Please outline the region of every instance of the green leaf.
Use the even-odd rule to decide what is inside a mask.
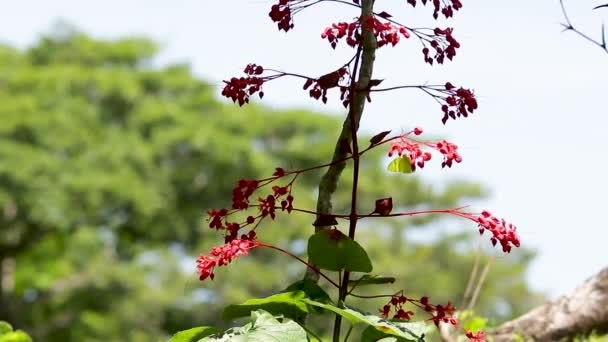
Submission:
[[[211,335],[216,334],[221,332],[222,330],[212,327],[196,327],[176,333],[168,342],[196,342],[205,337]]]
[[[366,285],[391,284],[395,282],[396,278],[394,277],[389,277],[377,275],[366,274],[361,277],[361,278],[353,280],[349,280],[349,285],[353,286],[355,285],[359,286]]]
[[[305,316],[309,312],[308,305],[301,301],[308,296],[304,291],[293,291],[291,292],[280,293],[265,298],[248,300],[241,304],[227,306],[224,310],[222,315],[222,319],[229,320],[250,315],[253,311],[262,309],[273,314],[277,315],[281,314],[297,320]]]
[[[303,279],[288,286],[285,291],[287,292],[298,291],[302,291],[306,293],[306,298],[325,303],[331,302],[330,296],[315,282],[309,279]],[[324,311],[317,307],[308,305],[309,312],[314,313],[321,313]]]
[[[389,164],[387,169],[392,172],[406,173],[413,173],[414,171],[411,166],[411,163],[410,158],[404,155],[399,157],[395,159]]]
[[[332,271],[339,271],[343,270],[353,272],[371,272],[373,267],[367,253],[360,244],[342,233],[336,229],[327,229],[318,232],[311,236],[308,242],[308,255],[311,262],[320,268]]]
[[[475,313],[471,310],[467,310],[460,313],[458,318],[462,325],[464,329],[473,331],[482,330],[487,328],[488,319],[480,316],[475,315]]]
[[[0,335],[6,334],[7,333],[13,331],[13,329],[12,327],[9,323],[4,321],[0,321]]]
[[[307,333],[303,328],[293,321],[282,317],[274,317],[269,313],[263,310],[258,310],[251,313],[252,322],[242,327],[238,327],[227,330],[225,333],[208,336],[198,341],[201,342],[216,342],[220,341],[243,342],[249,341],[254,342],[270,341],[293,342],[308,342]]]
[[[22,331],[18,330],[17,331],[11,332],[6,333],[2,335],[0,335],[0,342],[32,342],[32,340],[29,336],[29,335]]]
[[[408,323],[410,322],[392,322],[375,315],[373,315],[350,308],[341,309],[333,305],[316,302],[309,299],[303,299],[303,301],[309,304],[323,308],[333,312],[343,317],[348,320],[353,324],[357,324],[362,323],[368,325],[381,332],[387,335],[396,336],[408,341],[424,341],[424,337],[426,329],[426,324],[422,322]]]
[[[372,326],[368,326],[363,332],[360,339],[361,342],[370,342],[381,341],[390,342],[400,342],[409,341],[411,340],[401,337],[393,336],[389,334],[383,332],[379,330]]]

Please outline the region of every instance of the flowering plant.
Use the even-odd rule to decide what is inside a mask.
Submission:
[[[243,107],[255,93],[263,99],[265,83],[284,77],[295,77],[303,80],[303,87],[311,98],[327,103],[331,88],[338,88],[342,103],[348,112],[331,161],[321,165],[312,165],[304,169],[294,170],[276,167],[272,175],[263,179],[240,179],[232,191],[232,204],[230,208],[213,209],[208,212],[209,227],[223,234],[225,243],[198,257],[196,264],[201,282],[214,280],[216,268],[226,266],[256,248],[267,248],[280,252],[301,262],[308,269],[303,280],[289,286],[284,292],[262,299],[255,299],[226,309],[224,316],[230,318],[251,315],[253,322],[245,326],[221,332],[207,326],[175,334],[173,341],[224,340],[243,335],[253,338],[273,338],[277,340],[321,340],[305,323],[305,316],[329,311],[335,315],[333,342],[341,340],[341,325],[343,320],[367,325],[360,340],[373,341],[385,339],[423,341],[427,323],[438,327],[443,324],[459,326],[452,302],[434,304],[427,296],[412,299],[402,290],[397,293],[364,296],[355,292],[359,286],[391,283],[395,278],[372,275],[373,264],[363,246],[355,240],[358,220],[365,219],[433,214],[448,214],[474,222],[482,235],[488,230],[492,246],[498,244],[506,254],[521,243],[515,226],[487,211],[471,212],[461,208],[434,209],[394,213],[392,197],[377,199],[372,213],[357,212],[357,189],[359,177],[359,161],[372,149],[384,148],[393,160],[389,165],[389,171],[407,174],[424,168],[436,152],[443,158],[441,166],[450,168],[463,161],[456,144],[446,141],[429,141],[418,139],[424,133],[420,127],[396,136],[387,131],[376,134],[363,146],[356,135],[365,104],[377,92],[411,88],[419,90],[433,98],[441,107],[442,123],[473,114],[479,105],[472,90],[448,82],[438,85],[406,85],[383,88],[379,87],[383,81],[371,78],[376,51],[415,37],[421,45],[424,62],[431,65],[453,60],[460,46],[453,34],[454,28],[413,28],[398,22],[388,12],[374,10],[374,0],[280,0],[271,6],[269,16],[279,29],[286,32],[294,29],[294,16],[301,11],[325,2],[334,2],[358,8],[361,13],[355,21],[334,23],[320,32],[334,50],[341,41],[355,50],[353,56],[341,66],[318,77],[277,70],[250,63],[244,69],[244,76],[227,79],[221,94]],[[301,212],[314,216],[315,231],[308,240],[308,260],[304,260],[287,250],[264,242],[263,233],[259,231],[260,223],[293,212]],[[293,185],[300,174],[325,168],[325,174],[320,183],[317,210],[298,207]],[[353,184],[350,213],[339,213],[332,211],[331,198],[346,163],[352,163]],[[459,0],[421,0],[422,5],[432,4],[435,20],[441,13],[447,20],[463,7]],[[347,304],[347,297],[388,299],[375,315],[358,311]],[[471,341],[485,341],[484,331],[470,331],[463,328],[463,335]],[[334,301],[317,283],[322,277],[337,290]],[[347,221],[349,229],[346,233],[338,229],[339,220]],[[427,314],[422,321],[412,322],[420,313]],[[413,7],[419,3],[415,0],[406,0]],[[350,279],[355,273],[364,273],[356,279]]]

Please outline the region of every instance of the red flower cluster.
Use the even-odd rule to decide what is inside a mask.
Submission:
[[[260,75],[264,72],[264,68],[262,66],[252,63],[246,66],[244,70],[244,73],[248,75]]]
[[[248,255],[248,251],[260,245],[259,243],[253,240],[255,237],[255,232],[251,231],[248,236],[244,236],[239,240],[234,240],[221,246],[213,248],[208,256],[201,254],[198,258],[196,262],[200,280],[202,281],[208,278],[214,279],[214,270],[216,266],[221,267],[229,264],[232,260],[236,259],[242,255]]]
[[[402,295],[400,296],[393,296],[387,304],[380,309],[380,313],[383,318],[388,319],[390,313],[392,308],[394,312],[393,318],[396,319],[406,320],[410,320],[411,316],[415,313],[411,311],[405,311],[403,307],[407,303],[408,299]]]
[[[264,79],[259,77],[253,76],[248,77],[244,77],[238,78],[234,77],[229,81],[223,81],[227,84],[222,91],[222,95],[233,100],[233,102],[238,102],[240,107],[246,103],[249,103],[249,96],[259,92],[258,96],[262,99],[264,95],[263,91],[260,91],[262,86],[264,82]]]
[[[446,18],[453,17],[453,10],[458,10],[463,7],[459,0],[450,0],[450,4],[445,0],[432,0],[434,7],[433,17],[436,19],[438,18],[439,10]],[[407,0],[408,3],[415,7],[416,3],[416,0]],[[425,6],[428,0],[420,0]]]
[[[342,80],[347,73],[347,69],[344,67],[335,71],[322,76],[317,79],[307,79],[303,87],[306,91],[309,87],[313,86],[309,91],[309,96],[317,100],[321,99],[323,103],[327,103],[327,90],[334,87],[338,86],[339,81]],[[345,88],[344,86],[339,89]]]
[[[446,166],[451,167],[454,161],[459,164],[462,160],[462,158],[457,151],[458,146],[445,140],[435,143],[435,147],[444,157],[442,164],[442,168]]]
[[[446,306],[440,305],[432,306],[428,301],[428,297],[425,296],[420,299],[420,303],[424,306],[423,309],[427,312],[432,313],[431,319],[437,327],[440,322],[449,323],[453,325],[457,325],[457,320],[452,316],[457,309],[449,301]]]
[[[446,166],[451,167],[454,162],[459,163],[463,160],[462,159],[457,150],[458,146],[445,140],[440,141],[436,143],[431,143],[421,142],[407,137],[410,133],[414,133],[415,135],[419,135],[423,132],[421,128],[415,128],[414,130],[401,136],[399,139],[392,143],[388,155],[391,158],[396,151],[400,156],[405,152],[407,152],[411,163],[412,170],[414,170],[418,167],[423,168],[427,161],[431,160],[432,155],[428,152],[423,152],[421,148],[421,144],[438,151],[443,155],[444,159],[442,163],[442,168]]]
[[[294,26],[292,18],[292,11],[289,5],[289,0],[280,0],[279,3],[272,6],[269,15],[272,21],[277,23],[278,29],[286,32],[293,28]]]
[[[446,83],[444,93],[449,95],[442,99],[446,104],[442,105],[442,111],[445,113],[441,121],[445,124],[449,118],[455,119],[460,116],[467,117],[469,113],[473,113],[479,106],[472,90],[463,88],[461,87],[457,89],[449,82]]]
[[[391,147],[387,156],[391,157],[395,151],[401,156],[405,150],[410,154],[408,156],[410,160],[412,170],[416,170],[416,166],[423,168],[426,161],[430,160],[432,156],[430,152],[422,152],[419,144],[414,142],[408,141],[406,137],[402,136],[400,140],[396,142],[391,144]]]
[[[369,16],[364,19],[365,24],[372,30],[377,40],[377,47],[379,48],[390,43],[393,47],[400,41],[400,35],[408,39],[411,36],[405,27],[388,22],[383,22],[374,16]],[[351,23],[342,22],[340,23],[334,23],[331,27],[327,27],[323,32],[321,37],[327,40],[334,49],[340,39],[346,37],[346,42],[349,46],[354,47],[358,46],[361,41],[361,21],[357,20]]]
[[[516,227],[512,224],[507,222],[503,219],[499,219],[484,209],[479,217],[473,218],[479,225],[479,231],[482,235],[487,228],[493,235],[491,241],[494,246],[499,241],[504,252],[508,253],[511,251],[512,245],[516,247],[520,247],[520,241]]]
[[[210,222],[209,227],[213,229],[220,230],[225,230],[228,232],[225,236],[225,243],[229,242],[236,239],[238,235],[238,232],[241,227],[238,223],[225,221],[225,223],[221,220],[228,216],[229,212],[225,209],[217,210],[213,209],[208,212],[210,218]],[[248,224],[249,222],[249,216],[248,218]]]
[[[478,330],[476,334],[473,334],[473,332],[469,330],[466,331],[466,336],[470,341],[475,342],[485,342],[485,332],[481,330]]]
[[[291,183],[285,186],[272,186],[273,193],[264,198],[258,198],[260,215],[256,216],[248,216],[244,223],[228,222],[227,217],[235,212],[248,209],[251,205],[248,200],[258,188],[267,184],[266,182],[285,176],[285,171],[281,168],[276,168],[275,172],[272,178],[261,180],[248,180],[242,179],[238,181],[237,185],[232,192],[232,210],[222,209],[218,210],[214,209],[208,210],[209,220],[209,228],[228,231],[225,237],[225,244],[237,239],[239,230],[245,226],[253,224],[259,219],[269,216],[275,220],[276,202],[281,199],[281,210],[291,212],[293,209],[293,202],[294,198],[291,194]]]
[[[359,30],[360,25],[359,20],[357,20],[351,23],[342,22],[338,23],[334,23],[331,27],[327,27],[323,32],[321,36],[322,39],[327,39],[334,50],[339,40],[340,39],[346,36],[346,42],[350,47],[355,47],[359,44],[360,40],[360,34]]]
[[[237,186],[233,189],[232,194],[232,209],[243,210],[249,208],[249,198],[258,187],[260,182],[257,180],[248,180],[242,179],[238,181]]]
[[[351,98],[350,95],[350,87],[343,86],[339,88],[341,93],[340,100],[341,100],[344,107],[346,108],[349,106]]]
[[[392,309],[394,312],[393,318],[407,320],[409,320],[414,313],[411,311],[405,311],[404,306],[407,302],[409,302],[423,310],[431,314],[432,318],[428,318],[437,326],[442,322],[457,325],[457,320],[453,315],[456,309],[449,301],[446,306],[440,305],[433,305],[429,303],[429,298],[426,296],[421,297],[420,300],[412,299],[406,297],[402,295],[398,296],[392,296],[389,302],[382,307],[379,311],[382,317],[387,319]]]
[[[456,54],[456,49],[460,47],[460,43],[452,36],[453,28],[447,28],[443,30],[439,28],[435,28],[433,32],[435,36],[435,39],[431,40],[430,45],[436,52],[433,58],[429,56],[430,49],[425,46],[422,51],[424,55],[425,62],[432,65],[435,59],[439,64],[443,64],[446,56],[451,61]]]
[[[373,16],[370,16],[365,19],[368,26],[372,28],[375,35],[377,39],[377,47],[379,48],[390,43],[393,47],[399,42],[400,38],[400,33],[404,38],[409,38],[410,34],[405,27],[394,24],[388,21],[384,23],[380,21],[380,20]]]

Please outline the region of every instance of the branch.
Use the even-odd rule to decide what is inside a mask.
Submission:
[[[555,341],[565,338],[571,338],[575,336],[587,334],[593,331],[603,333],[608,331],[608,266],[597,274],[588,279],[571,293],[536,308],[516,319],[503,324],[488,334],[493,337],[495,342],[513,341],[516,335],[522,336],[525,341],[531,340],[538,341]]]
[[[605,30],[603,22],[601,30],[602,35],[601,42],[594,39],[590,37],[584,33],[575,28],[572,24],[568,16],[563,3],[563,0],[560,0],[560,4],[564,17],[566,21],[566,24],[560,24],[564,27],[564,31],[572,31],[577,34],[581,37],[599,47],[604,50],[604,52],[608,53],[608,47],[606,43],[605,34]],[[602,5],[593,9],[596,9],[607,5]]]
[[[350,144],[352,141],[352,131],[357,131],[364,108],[366,99],[368,95],[369,91],[355,91],[349,107],[349,113],[344,121],[341,133],[337,141],[332,159],[332,164],[328,169],[322,178],[319,185],[319,191],[317,203],[317,214],[331,214],[332,210],[332,197],[336,190],[340,176],[347,163],[338,161],[343,160],[347,157],[346,153],[342,151],[340,141],[346,141]],[[375,57],[376,43],[376,38],[370,30],[363,31],[361,65],[359,69],[359,75],[356,86],[359,90],[364,89],[369,89],[369,83],[371,79]],[[361,18],[368,16],[373,14],[373,0],[363,0],[361,7]],[[319,276],[308,268],[304,278],[317,281]],[[354,117],[355,127],[351,127],[351,117]],[[325,229],[329,227],[315,227],[316,230]]]

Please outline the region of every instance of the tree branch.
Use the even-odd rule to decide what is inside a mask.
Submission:
[[[358,130],[359,123],[364,109],[366,99],[369,93],[369,83],[372,76],[374,60],[375,60],[376,38],[370,30],[362,32],[362,42],[361,65],[359,69],[359,75],[356,86],[359,91],[355,91],[349,106],[349,113],[344,121],[341,133],[336,143],[332,159],[332,163],[346,158],[347,154],[340,149],[340,141],[346,141],[350,144],[352,141],[352,132]],[[332,197],[336,190],[340,176],[346,165],[346,161],[330,165],[320,182],[317,203],[317,213],[322,214],[330,214],[332,211]],[[373,15],[373,0],[363,0],[361,4],[361,18],[368,16]],[[308,269],[304,278],[318,281],[318,274]],[[356,127],[351,127],[351,117],[354,117],[355,121]],[[330,227],[315,227],[316,231]]]
[[[570,294],[536,308],[516,319],[503,324],[488,334],[493,337],[495,342],[513,341],[516,335],[523,337],[525,341],[531,340],[538,341],[557,341],[561,339],[587,334],[593,331],[600,333],[608,332],[608,267],[587,280]]]
[[[581,37],[590,42],[596,45],[604,50],[604,52],[608,53],[608,46],[606,42],[605,35],[605,29],[604,24],[602,24],[601,31],[602,35],[601,42],[594,39],[590,37],[586,34],[580,31],[573,26],[568,16],[564,5],[563,0],[560,0],[560,4],[564,17],[566,21],[566,24],[560,24],[564,27],[564,31],[572,31]],[[599,6],[593,9],[601,7]]]

